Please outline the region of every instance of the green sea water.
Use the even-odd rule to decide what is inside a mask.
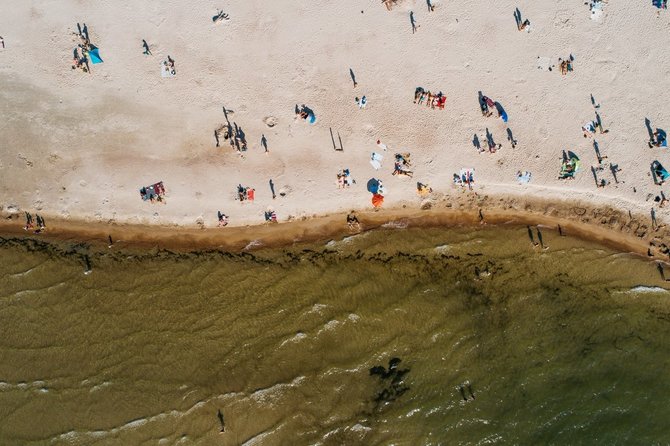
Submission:
[[[634,445],[669,444],[670,394],[670,299],[655,263],[542,228],[546,251],[529,243],[527,228],[485,228],[419,229],[387,228],[321,244],[239,254],[218,253],[124,252],[119,246],[100,253],[82,246],[57,248],[39,243],[2,240],[0,259],[0,444],[101,445],[397,445],[572,444]],[[375,365],[387,368],[392,357],[402,360],[387,378],[369,372]],[[219,409],[225,418],[225,432],[220,433]],[[84,254],[90,259],[91,272],[85,275]]]

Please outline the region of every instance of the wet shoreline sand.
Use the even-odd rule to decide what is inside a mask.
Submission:
[[[410,205],[373,211],[356,211],[362,225],[361,232],[382,228],[433,227],[455,227],[489,225],[543,226],[557,233],[559,224],[564,234],[596,242],[615,249],[648,257],[650,252],[655,259],[666,260],[665,247],[670,234],[665,225],[653,226],[650,218],[603,206],[582,202],[550,202],[530,198],[466,195],[452,200],[424,201],[422,206]],[[276,248],[341,238],[358,233],[349,229],[345,222],[346,213],[334,213],[309,217],[283,223],[212,228],[126,224],[49,219],[47,232],[37,235],[23,231],[21,219],[10,219],[0,222],[0,237],[7,239],[34,238],[48,242],[81,244],[93,248],[107,247],[109,235],[114,240],[113,247],[132,250],[163,249],[182,251],[195,251],[216,249],[237,252],[263,248]],[[484,219],[480,221],[480,209]]]

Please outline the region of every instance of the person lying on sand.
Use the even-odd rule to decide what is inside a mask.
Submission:
[[[413,172],[409,170],[406,170],[404,166],[399,162],[395,162],[394,169],[392,175],[403,175],[407,176],[411,178],[413,174]]]
[[[591,137],[595,134],[596,130],[597,122],[595,121],[588,121],[582,128],[584,138]]]
[[[219,211],[217,211],[218,217],[218,227],[223,227],[227,225],[228,223],[228,216],[227,216]]]

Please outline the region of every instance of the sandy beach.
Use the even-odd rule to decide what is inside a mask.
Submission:
[[[4,2],[0,28],[5,48],[0,48],[0,207],[3,233],[23,232],[25,211],[45,218],[49,232],[70,239],[89,236],[156,241],[183,237],[165,246],[240,244],[263,237],[290,242],[307,233],[326,235],[323,226],[344,225],[342,214],[355,208],[372,226],[415,213],[451,213],[450,222],[476,222],[479,208],[492,223],[502,223],[513,214],[520,224],[563,221],[589,225],[596,238],[600,227],[619,233],[641,254],[650,242],[663,243],[668,213],[650,167],[655,160],[670,168],[666,147],[649,144],[655,129],[670,130],[670,65],[666,51],[670,13],[647,2],[600,2],[593,12],[583,1],[513,2],[504,0],[493,3],[432,1],[433,11],[424,0],[400,0],[388,10],[379,0],[277,1],[248,0],[218,3],[146,2],[19,4]],[[73,51],[82,41],[77,25],[84,25],[103,63],[91,63],[87,71],[72,67]],[[414,103],[416,87],[447,96],[443,108]],[[573,179],[558,179],[564,152],[576,154],[581,165]],[[382,210],[374,214],[367,183],[371,178],[384,181]],[[139,189],[162,181],[166,190],[163,203],[143,200]],[[505,123],[494,109],[487,118],[479,107],[479,91],[503,107],[508,118]],[[394,153],[410,153],[412,177],[394,174]],[[240,151],[219,133],[219,148],[213,134],[229,125],[242,138]],[[475,169],[472,189],[454,183],[453,176],[465,168]],[[237,185],[255,189],[254,201],[238,201]],[[346,168],[355,184],[339,189],[336,174]],[[495,152],[476,150],[474,135],[485,148],[487,131],[495,141]],[[294,112],[304,103],[317,119],[312,125]],[[586,138],[581,127],[600,116],[602,126]],[[262,228],[267,210],[275,211],[279,226]],[[520,31],[515,22],[515,7],[531,25]],[[228,216],[229,226],[217,229],[217,210]],[[559,59],[571,58],[571,70],[562,75]],[[379,171],[370,163],[373,152],[383,156]],[[419,196],[416,182],[429,185],[433,192]],[[518,171],[532,173],[529,183],[518,183]],[[163,62],[175,61],[164,78]],[[225,16],[213,21],[221,7]],[[356,103],[365,95],[365,108]]]

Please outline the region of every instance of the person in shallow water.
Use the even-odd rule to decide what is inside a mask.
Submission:
[[[221,426],[220,433],[224,433],[225,431],[225,422],[223,414],[219,408],[217,411],[217,416],[219,420]]]

